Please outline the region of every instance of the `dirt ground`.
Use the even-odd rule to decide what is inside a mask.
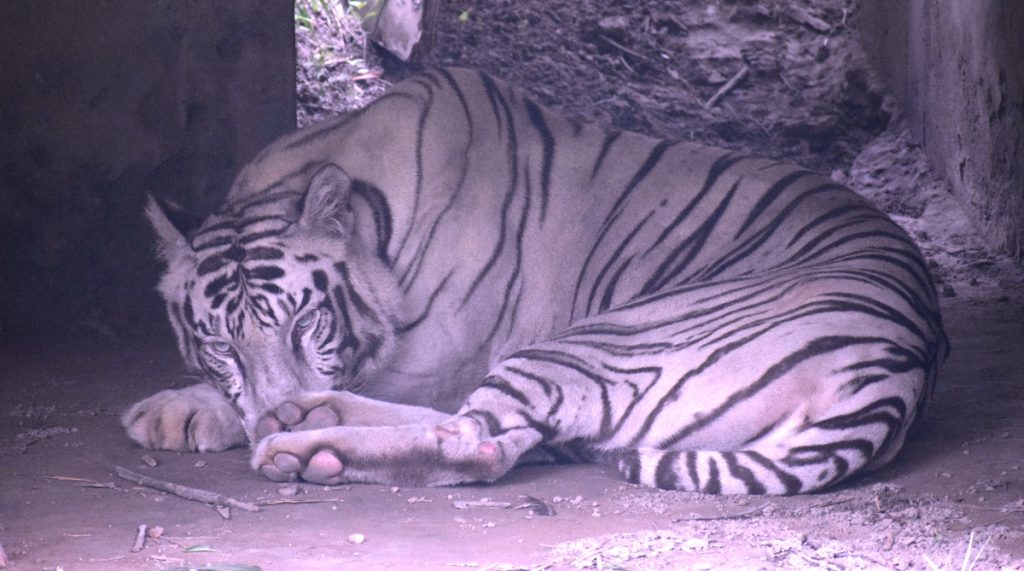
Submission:
[[[128,443],[118,426],[118,414],[134,401],[161,388],[186,385],[169,337],[119,343],[81,342],[44,351],[4,351],[1,367],[17,383],[5,383],[0,398],[0,537],[13,569],[431,569],[927,569],[959,569],[972,537],[977,569],[1024,569],[1024,396],[1020,341],[1024,336],[1024,312],[1019,293],[1000,301],[988,296],[959,295],[943,301],[954,352],[938,387],[932,410],[892,467],[827,493],[783,498],[721,497],[647,489],[624,484],[613,470],[599,466],[539,466],[520,468],[495,485],[426,489],[394,489],[384,486],[284,486],[264,480],[248,469],[244,449],[214,454],[147,453]],[[258,514],[231,508],[228,520],[210,506],[141,487],[114,476],[114,466],[181,484],[206,489],[261,506]],[[136,554],[131,552],[139,524],[163,531]]]
[[[0,565],[13,569],[751,569],[1024,569],[1024,276],[1019,268],[980,244],[945,184],[936,179],[893,108],[867,72],[852,28],[857,13],[846,0],[803,2],[576,2],[451,0],[442,11],[431,62],[482,68],[511,80],[568,115],[613,126],[789,158],[848,183],[884,208],[918,240],[938,280],[946,325],[953,347],[928,415],[893,466],[825,493],[785,498],[721,497],[647,489],[624,484],[613,470],[602,466],[537,466],[521,468],[494,485],[400,490],[383,486],[284,486],[267,481],[248,470],[244,449],[215,454],[147,453],[127,442],[117,416],[133,402],[158,390],[189,384],[168,330],[140,338],[87,337],[53,347],[0,347],[0,505]],[[134,484],[114,475],[117,465],[159,479],[217,492],[259,506],[259,511],[221,510]],[[306,86],[307,120],[332,107],[330,93],[312,103]],[[707,109],[704,104],[746,65],[745,77]],[[131,551],[140,525],[148,526],[151,536],[138,552]],[[388,79],[409,71],[385,59]],[[329,64],[306,75],[348,73]],[[361,92],[373,93],[370,80],[355,82]]]

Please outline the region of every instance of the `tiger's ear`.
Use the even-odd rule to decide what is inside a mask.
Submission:
[[[146,208],[146,214],[157,235],[158,241],[158,257],[169,264],[193,252],[187,238],[188,234],[202,223],[202,218],[184,209],[172,202],[150,195]]]
[[[314,232],[319,232],[344,237],[351,235],[353,217],[349,204],[352,188],[352,179],[340,168],[331,163],[321,168],[312,178],[301,205],[301,213],[298,223],[299,227]]]

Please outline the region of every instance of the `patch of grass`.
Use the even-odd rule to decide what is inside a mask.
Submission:
[[[948,555],[945,561],[940,565],[935,563],[933,559],[926,554],[922,556],[931,571],[950,571],[954,569],[961,571],[971,571],[976,568],[977,564],[989,543],[991,537],[987,540],[974,552],[975,535],[973,531],[970,534],[963,558],[959,567],[952,567],[953,563],[952,554]]]
[[[297,123],[301,127],[327,117],[362,107],[385,90],[388,84],[379,78],[382,73],[378,65],[373,64],[374,55],[368,48],[368,39],[359,19],[367,17],[367,1],[351,0],[346,4],[340,0],[296,0],[295,11],[297,65]]]

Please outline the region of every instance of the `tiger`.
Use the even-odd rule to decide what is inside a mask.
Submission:
[[[634,484],[701,493],[786,495],[818,491],[890,463],[928,402],[948,346],[929,269],[910,237],[868,201],[834,180],[783,162],[681,141],[662,140],[565,119],[503,82],[479,71],[452,68],[421,71],[362,108],[276,139],[238,173],[221,208],[203,219],[154,196],[146,207],[166,269],[159,286],[181,355],[203,382],[157,393],[133,405],[121,418],[129,438],[149,450],[214,451],[250,445],[253,473],[274,481],[431,486],[494,482],[535,454],[556,460],[606,462]]]

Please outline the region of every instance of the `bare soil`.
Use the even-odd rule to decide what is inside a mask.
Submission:
[[[245,449],[216,454],[148,453],[128,443],[117,416],[133,402],[160,389],[190,385],[167,331],[141,339],[102,336],[50,347],[0,347],[0,481],[0,565],[15,569],[708,569],[1024,569],[1024,278],[1019,268],[981,245],[946,185],[936,177],[859,55],[853,5],[845,0],[737,2],[549,2],[541,0],[450,0],[440,14],[434,50],[425,63],[479,67],[512,81],[569,116],[670,138],[690,139],[793,160],[851,185],[887,211],[918,240],[938,280],[952,350],[929,413],[892,466],[822,494],[782,498],[722,497],[653,490],[624,484],[613,470],[602,466],[534,466],[520,468],[494,485],[402,490],[383,486],[281,486],[249,471]],[[258,504],[260,512],[224,511],[117,479],[114,466]],[[311,121],[344,98],[323,90],[304,112]],[[746,65],[746,77],[708,109],[703,105]],[[356,72],[360,92],[374,93],[372,53],[369,73]],[[140,552],[130,551],[142,524],[152,531]],[[384,60],[388,80],[409,72],[407,67]],[[306,75],[315,78],[334,70],[323,68]]]

